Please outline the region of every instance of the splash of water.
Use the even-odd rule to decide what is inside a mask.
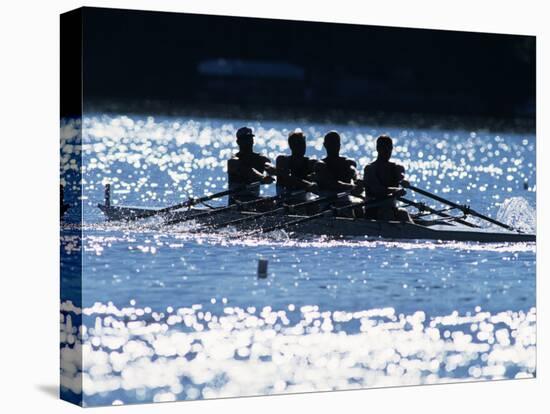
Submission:
[[[526,199],[522,197],[513,197],[505,200],[500,207],[497,216],[498,220],[513,227],[525,232],[536,232],[536,213],[535,209],[531,207]]]

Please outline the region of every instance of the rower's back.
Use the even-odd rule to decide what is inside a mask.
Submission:
[[[262,174],[265,172],[265,166],[270,160],[266,157],[254,152],[245,154],[239,152],[227,161],[228,181],[228,189],[233,190],[239,187],[251,184],[258,181],[257,174],[253,173],[254,170]],[[241,191],[230,197],[230,205],[237,199],[241,201],[247,201],[255,199],[260,196],[260,185],[256,187]]]
[[[270,161],[267,157],[253,151],[253,139],[254,135],[251,129],[247,127],[242,127],[237,132],[237,143],[239,147],[239,151],[227,161],[228,187],[231,190],[254,183],[260,182],[264,179],[263,175]],[[260,186],[258,186],[240,191],[232,194],[229,198],[229,204],[233,204],[236,200],[241,201],[248,201],[256,199],[260,197]]]
[[[367,196],[375,198],[381,198],[387,196],[389,188],[394,188],[399,187],[400,183],[404,178],[404,174],[405,170],[403,166],[390,161],[386,161],[377,159],[366,166],[364,170],[364,178],[365,192]]]
[[[355,186],[355,181],[357,177],[356,165],[355,161],[340,155],[341,139],[337,131],[330,131],[324,136],[323,145],[326,151],[327,156],[316,164],[315,169],[315,175],[317,184],[320,191],[324,193],[330,192],[335,193],[343,191],[351,191]]]
[[[376,160],[366,166],[364,170],[364,177],[365,194],[369,200],[377,200],[379,204],[375,207],[369,208],[367,204],[365,211],[365,216],[372,219],[387,220],[412,221],[406,210],[397,208],[396,201],[396,196],[404,190],[399,188],[404,179],[405,170],[403,166],[390,161],[393,148],[393,140],[387,135],[382,135],[378,137],[376,145],[378,155]]]

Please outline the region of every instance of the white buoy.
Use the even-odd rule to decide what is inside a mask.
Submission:
[[[258,278],[267,278],[268,262],[268,260],[264,259],[259,259],[258,262],[257,274]]]

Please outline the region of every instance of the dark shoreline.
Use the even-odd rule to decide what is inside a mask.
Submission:
[[[395,127],[448,130],[465,130],[495,132],[507,132],[536,134],[536,119],[530,116],[510,118],[480,117],[437,114],[399,113],[374,112],[368,115],[363,111],[354,111],[338,109],[305,110],[301,107],[297,108],[289,107],[285,109],[258,106],[215,104],[206,105],[203,103],[191,106],[180,102],[155,100],[137,102],[120,100],[114,101],[95,101],[88,100],[84,105],[83,113],[90,112],[102,113],[171,116],[233,118],[251,122],[266,120],[284,120],[290,123],[306,123],[310,122],[332,124],[358,125],[362,124],[371,125],[390,125]]]

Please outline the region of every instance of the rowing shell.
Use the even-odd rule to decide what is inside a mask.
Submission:
[[[450,241],[462,241],[488,243],[519,242],[536,242],[536,234],[519,233],[510,231],[496,231],[491,229],[473,228],[456,223],[439,220],[417,220],[413,223],[327,216],[297,224],[287,229],[295,234],[323,235],[331,237],[363,237],[377,239],[420,239]],[[150,216],[151,209],[98,204],[98,206],[105,215],[108,220],[132,220]],[[208,226],[226,221],[254,215],[259,213],[231,210],[199,218],[201,224],[205,225],[204,229],[208,232]],[[250,229],[252,225],[257,228],[274,225],[304,217],[299,215],[276,215],[259,218],[245,228]],[[171,212],[161,215],[162,219],[169,220],[179,219],[212,210],[201,208],[193,208]]]

